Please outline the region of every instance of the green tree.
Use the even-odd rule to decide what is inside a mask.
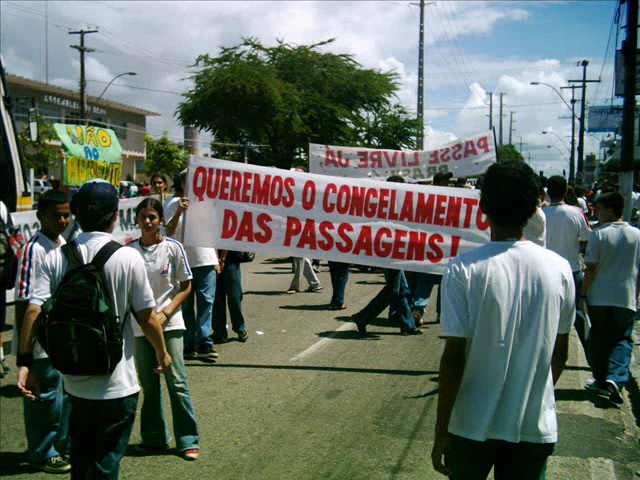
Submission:
[[[165,131],[163,136],[155,141],[150,135],[145,135],[146,151],[145,170],[149,175],[158,174],[173,175],[186,167],[188,160],[188,153],[179,146],[169,140]]]
[[[261,163],[286,168],[300,161],[301,152],[306,152],[309,142],[342,145],[356,142],[364,146],[414,146],[411,137],[415,135],[415,125],[402,107],[391,105],[397,87],[397,74],[362,68],[350,55],[321,52],[334,39],[311,45],[294,46],[280,41],[273,47],[266,47],[254,39],[245,39],[234,47],[222,48],[218,56],[201,55],[195,61],[194,87],[184,94],[185,100],[179,105],[177,114],[182,124],[194,126],[215,133],[217,139],[242,145],[261,144],[270,146],[254,150],[251,155]]]
[[[505,161],[519,161],[524,162],[525,160],[521,153],[516,149],[514,145],[510,144],[506,144],[497,147],[497,153],[498,161],[502,162]]]
[[[60,141],[53,126],[45,122],[39,117],[38,120],[38,137],[35,142],[31,140],[29,132],[29,127],[28,123],[18,135],[24,155],[26,167],[33,168],[37,177],[47,174],[50,166],[56,166],[62,157],[62,151],[60,146],[52,144],[52,141]]]

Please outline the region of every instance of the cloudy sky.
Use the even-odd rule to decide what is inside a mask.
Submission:
[[[414,112],[416,107],[419,7],[412,1],[232,1],[188,2],[96,1],[86,2],[0,0],[0,52],[8,72],[76,90],[79,76],[78,52],[68,47],[79,40],[67,32],[89,27],[100,31],[86,37],[86,45],[97,50],[86,61],[89,94],[98,95],[115,75],[134,70],[139,76],[118,78],[104,97],[161,113],[148,121],[148,131],[158,137],[166,130],[174,141],[182,139],[182,130],[174,116],[181,95],[189,86],[190,67],[199,53],[216,54],[221,46],[236,45],[242,37],[255,37],[268,45],[279,39],[298,45],[336,38],[328,50],[352,54],[364,67],[397,71],[401,86],[397,99]],[[558,174],[567,164],[571,127],[570,112],[552,88],[530,85],[531,81],[545,82],[558,88],[583,75],[577,61],[589,59],[588,78],[602,81],[588,86],[588,105],[611,104],[614,54],[625,34],[615,22],[617,1],[443,1],[427,2],[425,19],[425,124],[427,147],[488,129],[489,92],[494,92],[494,125],[498,126],[498,92],[504,92],[504,142],[508,141],[510,116],[513,111],[513,142],[538,170]],[[598,152],[599,137],[587,136],[586,152]]]

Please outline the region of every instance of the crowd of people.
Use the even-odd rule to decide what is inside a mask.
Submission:
[[[586,387],[616,404],[623,403],[622,390],[629,380],[633,322],[637,306],[640,259],[640,231],[622,220],[623,198],[608,182],[592,193],[570,187],[562,176],[542,179],[523,163],[498,163],[489,168],[481,181],[481,207],[491,225],[491,242],[456,258],[441,275],[384,268],[385,285],[375,297],[351,318],[361,335],[368,335],[367,325],[388,307],[390,320],[405,336],[423,334],[424,314],[434,288],[438,286],[436,313],[446,343],[441,362],[438,413],[432,457],[434,469],[455,479],[485,478],[493,466],[498,478],[542,478],[557,438],[553,385],[557,382],[567,358],[569,332],[574,324],[594,377]],[[24,415],[30,464],[48,473],[73,471],[73,478],[115,478],[132,432],[140,389],[142,393],[140,452],[166,452],[172,440],[164,412],[160,379],[162,375],[168,387],[176,448],[184,460],[196,460],[200,454],[199,432],[184,360],[217,361],[215,345],[229,341],[228,320],[240,343],[249,339],[242,307],[241,263],[249,260],[246,253],[183,245],[184,218],[190,202],[184,195],[185,170],[173,178],[174,195],[170,196],[166,176],[153,175],[148,186],[153,196],[140,201],[135,211],[141,237],[124,247],[114,246],[111,237],[122,193],[110,184],[96,179],[83,184],[71,201],[63,191],[52,190],[41,195],[36,212],[42,228],[21,250],[15,287],[15,351],[18,367],[18,387],[24,396]],[[42,311],[49,312],[73,262],[94,264],[113,302],[114,315],[122,321],[122,356],[107,374],[87,376],[57,370],[39,342],[38,320]],[[292,258],[293,278],[287,294],[301,292],[303,275],[311,293],[324,290],[316,274],[318,263],[304,258]],[[327,309],[344,311],[350,264],[329,261],[332,294]],[[433,178],[434,187],[471,188],[464,179],[452,180],[452,174],[440,173]],[[61,237],[73,215],[80,228],[72,238]],[[388,182],[405,182],[404,177],[392,176]]]

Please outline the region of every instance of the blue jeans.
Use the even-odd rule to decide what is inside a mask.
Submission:
[[[117,480],[119,473],[119,465],[126,451],[134,423],[138,399],[138,393],[126,397],[108,400],[90,400],[71,396],[71,413],[70,420],[72,480]]]
[[[389,319],[393,322],[399,323],[401,331],[410,331],[415,329],[416,327],[409,304],[409,291],[404,272],[398,270],[384,269],[385,281],[385,285],[381,291],[359,312],[354,315],[356,318],[363,319],[367,325],[370,320],[375,318],[381,314],[388,305],[389,308]]]
[[[330,261],[328,263],[329,267],[333,293],[332,292],[331,306],[336,307],[340,307],[345,304],[345,291],[349,276],[349,264]]]
[[[439,285],[442,277],[441,275],[431,274],[419,272],[414,272],[410,275],[408,275],[408,282],[411,293],[412,303],[412,310],[422,316],[429,302],[434,286]]]
[[[49,358],[34,360],[29,374],[34,377],[40,391],[35,401],[24,399],[24,420],[28,446],[29,463],[36,465],[42,464],[48,459],[68,452],[70,448],[69,429],[70,399],[63,389],[62,375],[51,364]]]
[[[629,366],[631,361],[633,324],[635,312],[626,308],[602,306],[588,306],[589,313],[592,324],[589,339],[591,365],[594,378],[599,385],[603,386],[606,380],[612,380],[620,387],[624,387],[628,382],[630,378]]]
[[[214,344],[210,338],[212,331],[212,314],[215,295],[217,274],[213,265],[192,267],[193,278],[192,281],[192,291],[182,304],[182,311],[186,328],[186,332],[184,342],[184,351],[190,353]],[[197,317],[196,314],[196,305],[197,307]]]
[[[142,443],[149,447],[163,448],[171,442],[171,438],[165,417],[163,397],[160,382],[160,376],[153,371],[157,366],[155,350],[145,337],[135,337],[135,359],[138,376],[143,392],[143,401],[141,411],[140,424]],[[170,399],[173,422],[173,428],[178,451],[183,451],[194,448],[198,448],[199,435],[187,380],[183,355],[183,330],[172,330],[164,333],[167,350],[173,360],[170,367],[164,374]]]
[[[493,466],[495,480],[544,480],[546,476],[546,467],[548,458],[553,452],[555,443],[533,443],[525,442],[513,443],[500,440],[488,439],[482,442],[472,440],[448,433],[448,445],[445,455],[445,462],[452,472],[448,479],[455,480],[485,480]]]
[[[228,335],[226,318],[227,304],[233,331],[237,333],[241,331],[246,331],[245,321],[242,310],[242,303],[243,295],[242,286],[241,267],[239,263],[226,264],[217,281],[215,300],[213,308],[213,337],[227,340]]]

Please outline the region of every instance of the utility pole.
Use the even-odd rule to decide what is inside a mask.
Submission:
[[[583,173],[584,151],[584,141],[586,114],[585,110],[586,106],[586,89],[587,83],[599,83],[601,80],[587,80],[586,75],[586,71],[589,61],[587,60],[582,60],[578,65],[583,67],[583,76],[581,80],[569,80],[568,83],[581,83],[582,85],[581,112],[579,125],[578,148],[577,171],[578,183],[582,183]]]
[[[503,146],[503,99],[504,93],[500,92],[500,98],[499,119],[499,146]]]
[[[568,181],[570,185],[575,183],[575,121],[576,117],[575,112],[575,105],[576,101],[575,96],[575,89],[580,87],[573,85],[570,86],[560,87],[562,89],[571,89],[572,92],[571,105],[572,135],[571,140],[570,165],[569,177]]]
[[[526,145],[526,143],[523,143],[523,138],[524,137],[520,136],[519,146],[519,150],[522,155],[523,149],[523,145]]]
[[[418,79],[417,104],[417,118],[419,125],[419,130],[417,140],[417,147],[420,151],[424,150],[424,22],[425,0],[420,0],[420,16],[419,39]]]
[[[85,66],[85,53],[93,52],[96,50],[86,47],[85,46],[84,39],[85,35],[98,32],[98,30],[83,30],[70,32],[68,33],[72,35],[80,35],[80,45],[74,45],[70,46],[80,52],[80,121],[86,125],[87,123],[87,100],[86,89]]]
[[[490,111],[489,116],[489,130],[493,130],[493,92],[488,92],[489,96],[489,107]]]
[[[624,199],[624,206],[623,217],[627,222],[631,218],[633,182],[633,168],[635,148],[634,134],[636,84],[637,86],[636,71],[636,55],[638,39],[638,0],[627,0],[627,19],[626,38],[622,46],[625,70],[622,132],[621,159],[621,173],[619,177],[620,192]]]
[[[509,137],[509,144],[512,145],[513,145],[512,141],[513,127],[513,116],[514,112],[512,111],[510,111],[510,118]]]

